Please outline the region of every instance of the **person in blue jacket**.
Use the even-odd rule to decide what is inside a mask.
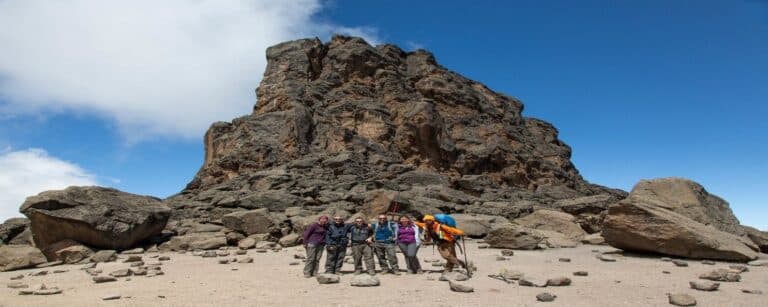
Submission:
[[[327,252],[325,268],[325,273],[330,274],[339,274],[343,264],[346,253],[347,246],[349,242],[349,234],[353,225],[345,223],[340,216],[334,216],[333,221],[328,227],[325,233],[325,244]]]

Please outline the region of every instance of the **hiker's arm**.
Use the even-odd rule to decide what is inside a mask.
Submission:
[[[302,241],[305,246],[308,244],[308,240],[310,235],[314,230],[315,226],[315,224],[311,224],[304,232],[302,236],[303,241]]]
[[[444,225],[441,225],[443,231],[444,231],[450,234],[460,236],[464,234],[464,233],[462,230],[448,226]]]
[[[416,221],[412,222],[419,228],[423,229],[425,228],[425,224],[421,222]]]

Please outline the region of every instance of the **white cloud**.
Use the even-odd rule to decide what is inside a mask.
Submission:
[[[319,0],[271,1],[262,0],[240,1],[207,0],[121,1],[87,0],[58,1],[19,0],[0,0],[0,102],[0,116],[11,114],[34,114],[66,111],[91,112],[113,119],[127,140],[134,141],[157,136],[180,136],[188,138],[200,138],[207,127],[215,120],[228,120],[250,112],[255,101],[254,90],[263,73],[266,47],[285,40],[316,36],[325,38],[334,32],[358,35],[375,40],[376,31],[363,27],[345,27],[316,21],[314,15],[323,8]]]
[[[28,196],[35,195],[45,190],[62,189],[72,185],[97,185],[96,177],[74,164],[51,156],[41,149],[32,149],[13,151],[6,149],[0,152],[0,223],[8,218],[21,215],[18,210],[20,206]]]

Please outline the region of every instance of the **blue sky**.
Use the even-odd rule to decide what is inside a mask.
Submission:
[[[61,162],[75,169],[57,167],[64,176],[52,185],[83,181],[112,186],[130,192],[165,197],[181,190],[202,163],[202,134],[209,123],[249,113],[263,68],[264,48],[278,41],[316,35],[326,39],[333,31],[361,35],[373,41],[395,43],[406,49],[423,48],[432,51],[442,65],[525,102],[525,115],[548,120],[560,130],[560,137],[573,148],[573,161],[586,179],[595,183],[629,190],[638,179],[673,176],[691,178],[728,201],[742,223],[768,229],[768,212],[763,194],[768,188],[768,105],[768,1],[513,1],[437,2],[301,1],[292,3],[255,1],[232,11],[233,4],[193,4],[184,0],[170,1],[161,8],[151,1],[131,3],[140,11],[151,8],[157,16],[141,25],[131,25],[130,10],[82,0],[60,15],[35,1],[0,1],[0,44],[20,47],[0,51],[0,156],[17,153],[17,158],[36,162]],[[5,188],[32,193],[37,177],[30,175],[21,183],[13,179]],[[11,197],[0,198],[0,219],[20,205]],[[16,18],[25,22],[9,30],[5,26]],[[13,170],[22,175],[28,168]],[[81,11],[96,12],[81,17]],[[0,169],[0,191],[4,180]]]

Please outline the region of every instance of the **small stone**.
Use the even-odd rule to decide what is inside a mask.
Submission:
[[[716,262],[709,260],[703,260],[701,263],[705,265],[715,265],[716,263]]]
[[[267,251],[267,249],[259,248],[255,249],[255,252],[260,253],[266,253]]]
[[[290,262],[289,265],[291,266],[295,266],[300,264],[300,262],[296,261],[292,262]]]
[[[496,256],[496,261],[505,261],[509,258],[507,258],[503,256]]]
[[[36,291],[35,290],[33,294],[36,295],[50,295],[61,294],[63,291],[60,289],[56,287],[50,287],[52,288],[41,289]]]
[[[544,280],[544,279],[531,276],[523,276],[523,277],[519,279],[518,283],[520,286],[533,287],[546,287],[548,283],[548,280]]]
[[[564,262],[568,263],[572,261],[571,260],[570,258],[559,258],[558,261],[560,262]]]
[[[558,277],[554,278],[548,279],[546,285],[549,286],[567,286],[571,285],[571,279],[566,277]]]
[[[739,273],[730,271],[725,269],[718,269],[708,273],[702,274],[698,278],[715,281],[730,282],[738,282],[742,279]]]
[[[121,299],[122,296],[118,294],[114,294],[110,295],[104,296],[100,299],[105,300],[116,300]]]
[[[134,275],[139,276],[143,276],[147,275],[147,269],[145,268],[136,268],[131,270],[133,276]]]
[[[720,284],[715,282],[707,281],[693,281],[689,282],[691,288],[696,290],[705,291],[714,291],[718,290]]]
[[[679,306],[696,306],[696,299],[691,296],[687,294],[668,294],[669,304]]]
[[[95,269],[86,269],[85,272],[92,276],[96,276],[102,273],[102,271],[101,269],[97,269],[93,268]]]
[[[218,251],[217,254],[217,256],[221,257],[225,257],[230,255],[231,254],[227,251]]]
[[[251,257],[247,257],[243,258],[236,262],[241,263],[253,263],[254,261],[255,260]]]
[[[670,274],[670,272],[665,270],[666,271],[662,271],[663,274]]]
[[[441,262],[434,262],[430,265],[434,267],[441,267],[445,265]]]
[[[143,260],[141,256],[135,255],[130,255],[122,262],[127,263],[134,262],[138,262]]]
[[[449,281],[449,286],[451,291],[458,292],[467,293],[474,292],[474,288],[468,285],[459,282],[453,281]]]
[[[63,264],[63,261],[60,261],[56,260],[58,261],[53,261],[40,264],[35,266],[37,268],[45,268],[59,265]]]
[[[48,274],[48,271],[42,270],[44,271],[39,271],[31,273],[30,276],[44,276]]]
[[[453,271],[449,272],[445,271],[447,272],[443,272],[439,278],[440,281],[465,281],[469,279],[469,277],[465,274],[457,271]]]
[[[89,263],[84,265],[79,269],[84,270],[95,268],[96,268],[97,264],[98,263]]]
[[[96,283],[98,283],[113,282],[118,280],[114,277],[110,276],[96,276],[91,279]]]
[[[7,287],[13,289],[20,289],[26,288],[30,287],[26,284],[22,282],[11,282],[9,283],[8,283]]]
[[[160,256],[156,254],[154,255],[150,255],[149,258],[154,258],[152,259],[157,258]]]
[[[111,276],[116,277],[126,277],[131,276],[132,273],[130,269],[122,269],[114,271],[108,274]]]
[[[24,276],[25,275],[22,274],[18,275],[10,277],[10,280],[19,280],[24,278]]]
[[[90,257],[90,261],[95,262],[93,263],[110,262],[114,261],[117,259],[117,255],[116,251],[112,250],[102,250],[97,252]]]
[[[359,287],[373,287],[378,286],[380,285],[380,281],[378,277],[369,275],[367,274],[360,274],[362,275],[357,275],[350,281],[350,285],[352,286]]]
[[[671,258],[667,257],[663,257],[659,259],[663,262],[671,262],[672,260]]]
[[[301,260],[306,259],[306,256],[305,256],[301,254],[295,254],[293,255],[294,259],[299,259]]]
[[[136,262],[131,262],[129,266],[130,267],[140,267],[144,265],[145,263],[143,261],[140,261]]]
[[[672,263],[677,266],[680,267],[688,267],[688,263],[684,261],[678,260],[672,260]]]
[[[740,273],[747,272],[749,271],[748,267],[744,265],[730,265],[729,268],[730,269],[732,270]]]
[[[217,257],[217,255],[215,251],[206,251],[201,254],[201,257],[206,258],[210,258]]]
[[[572,274],[575,276],[588,276],[588,272],[586,271],[577,271]]]
[[[162,261],[169,261],[172,259],[168,256],[161,256],[157,258],[159,259],[157,260]]]
[[[547,292],[545,292],[537,295],[536,296],[537,300],[541,302],[551,302],[555,300],[556,296],[551,294]]]
[[[602,254],[601,254],[597,256],[598,259],[605,262],[616,262],[616,259],[613,257],[608,255]]]
[[[236,253],[234,254],[239,255],[245,255],[247,254],[247,250],[238,250],[234,252]]]
[[[768,266],[768,260],[763,259],[761,260],[755,260],[748,263],[748,265],[753,266]]]
[[[511,257],[509,256],[514,256],[514,251],[512,250],[501,250],[501,255],[504,256]]]
[[[477,245],[478,249],[485,249],[489,248],[490,245],[488,244],[479,244]]]
[[[229,263],[229,259],[219,259],[218,262],[220,264],[227,264]]]
[[[760,290],[748,289],[742,289],[741,291],[744,293],[749,294],[761,295],[764,293]]]
[[[318,274],[316,277],[317,282],[320,284],[328,284],[339,283],[340,279],[338,275],[330,274]]]
[[[133,248],[135,249],[126,250],[121,252],[121,254],[129,255],[142,254],[144,253],[144,249],[142,248]]]
[[[54,270],[53,272],[54,274],[65,273],[69,271],[69,270],[60,269],[58,270]]]

